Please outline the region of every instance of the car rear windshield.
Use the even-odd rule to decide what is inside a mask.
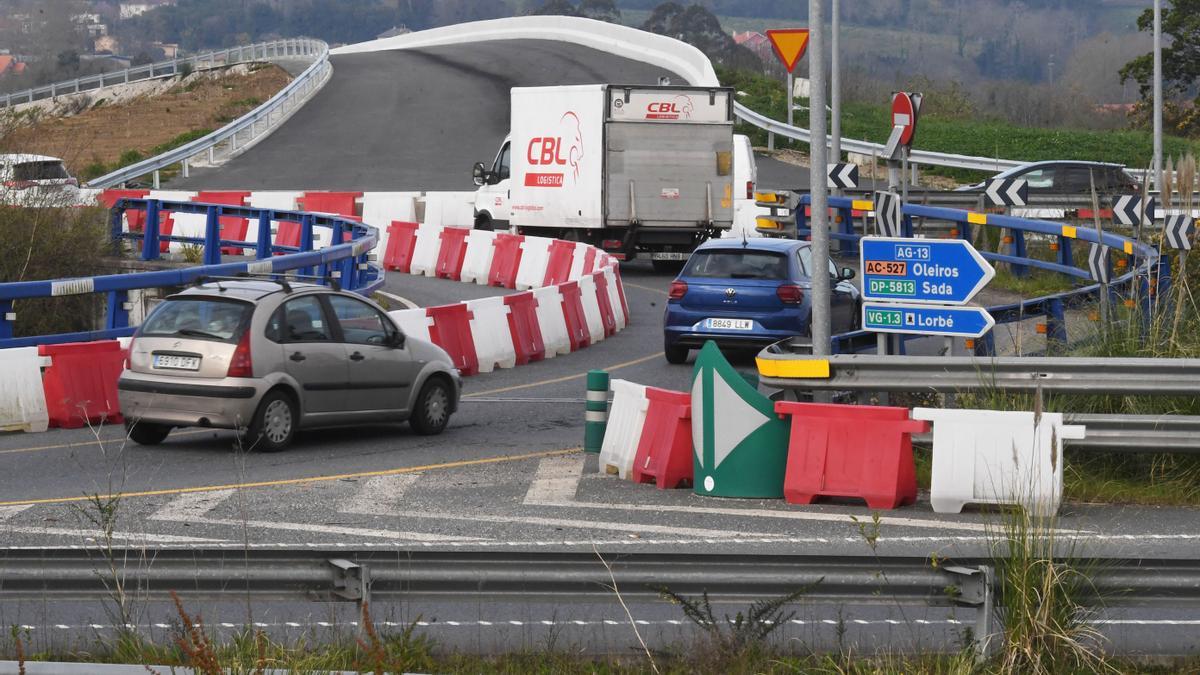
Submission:
[[[252,313],[253,305],[239,301],[201,298],[177,298],[166,300],[157,307],[140,329],[138,336],[181,337],[233,342],[240,336],[242,328]]]
[[[42,161],[38,162],[29,162],[13,165],[13,180],[22,181],[39,180],[66,179],[70,177],[62,162],[54,161]]]
[[[786,255],[777,252],[739,249],[733,250],[718,250],[700,250],[692,254],[681,275],[687,277],[780,280],[788,279],[788,267]]]

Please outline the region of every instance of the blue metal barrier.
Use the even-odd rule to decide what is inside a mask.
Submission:
[[[179,269],[42,281],[0,283],[0,348],[107,339],[132,335],[136,327],[130,327],[127,306],[129,290],[189,285],[205,277],[283,274],[291,270],[308,277],[316,267],[319,284],[336,278],[343,288],[368,296],[383,284],[383,268],[368,261],[368,254],[379,242],[375,228],[335,215],[223,205],[143,199],[121,199],[115,204],[110,216],[110,241],[118,254],[123,241],[131,241],[143,261],[159,259],[161,242],[170,241],[201,245],[203,264]],[[13,301],[93,293],[106,293],[106,320],[102,330],[13,338]],[[204,214],[206,219],[204,237],[160,234],[162,212]],[[258,238],[252,243],[220,239],[220,217],[254,218],[258,223]],[[299,246],[275,245],[272,240],[271,221],[299,223],[301,229]],[[123,232],[123,214],[129,209],[146,213],[143,232]],[[221,247],[254,250],[254,260],[222,262]],[[332,235],[331,246],[313,251],[315,227],[330,228]],[[350,232],[350,242],[341,242],[345,232]]]
[[[1154,247],[1140,241],[1112,233],[1047,221],[907,203],[902,205],[901,231],[904,237],[913,237],[912,217],[957,223],[959,238],[970,240],[972,225],[990,226],[1009,231],[1013,239],[1008,254],[979,251],[986,260],[1011,264],[1016,275],[1023,276],[1030,267],[1056,272],[1076,279],[1090,280],[1089,272],[1073,267],[1072,240],[1103,244],[1115,252],[1130,256],[1129,271],[1109,283],[1110,299],[1118,299],[1122,288],[1128,287],[1141,304],[1142,316],[1148,320],[1155,298],[1168,297],[1170,282],[1170,261]],[[1052,347],[1066,346],[1067,340],[1065,311],[1099,298],[1102,287],[1097,282],[1070,291],[987,308],[998,325],[1045,316],[1048,345]],[[842,242],[841,253],[857,255],[856,243],[865,235],[854,232],[853,223],[853,199],[829,196],[829,206],[836,214],[830,238]],[[857,331],[832,337],[832,353],[849,353],[875,350],[875,332]],[[1055,237],[1058,248],[1056,261],[1051,262],[1028,257],[1025,233],[1035,233]],[[810,195],[803,194],[795,211],[797,236],[803,238],[811,234],[805,207],[810,205]],[[975,342],[977,355],[995,354],[994,336],[990,333]],[[902,352],[904,342],[921,336],[902,336],[899,342]]]

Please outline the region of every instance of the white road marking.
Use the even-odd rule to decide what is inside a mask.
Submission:
[[[580,454],[542,458],[539,462],[536,472],[524,499],[524,504],[531,505],[559,502],[573,502],[579,481],[582,477],[586,457]]]
[[[162,544],[177,543],[202,543],[206,544],[227,542],[228,540],[211,538],[114,531],[111,536],[115,540]],[[99,530],[5,525],[3,531],[7,534],[27,534],[49,536],[57,536],[89,539],[99,541],[103,535]],[[80,548],[96,548],[93,546],[80,546]]]
[[[178,494],[148,517],[152,520],[182,522],[189,522],[196,518],[202,517],[218,506],[226,499],[234,493],[234,489]]]
[[[34,506],[31,504],[29,505],[13,505],[0,507],[0,522],[3,522],[20,513]]]
[[[638,533],[644,532],[713,538],[719,542],[735,536],[768,537],[768,533],[741,532],[726,530],[713,530],[709,529],[601,521],[548,518],[523,516],[491,516],[480,514],[467,515],[450,513],[428,512],[410,512],[399,514],[407,518],[420,518],[480,522],[492,522],[510,524],[516,523],[534,525],[589,530],[607,530]],[[540,542],[521,542],[522,545],[544,545]]]
[[[239,528],[244,527],[252,529],[269,529],[343,535],[359,537],[367,537],[420,542],[438,542],[442,543],[459,542],[479,542],[482,538],[476,537],[466,537],[409,532],[302,523],[295,523],[257,520],[222,519],[201,517],[191,518],[187,521],[194,524],[212,525]]]
[[[421,477],[420,473],[372,477],[367,480],[345,506],[339,508],[339,512],[348,513],[387,516],[395,515],[400,512],[399,506],[404,497],[405,491]]]
[[[419,305],[401,296],[400,296],[380,290],[377,293],[388,299],[399,303],[405,306],[406,309],[415,309],[419,308]]]

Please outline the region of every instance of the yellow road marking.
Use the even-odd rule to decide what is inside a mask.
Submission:
[[[516,455],[457,461],[402,468],[278,480],[140,491],[94,496],[84,496],[4,501],[0,503],[0,507],[10,506],[71,503],[103,499],[143,497],[209,492],[221,490],[284,486],[383,476],[388,476],[436,470],[493,464],[570,454],[580,452],[581,448],[535,452]]]
[[[587,371],[581,373],[530,383],[465,394],[462,398],[467,398],[494,394],[559,383],[586,377]],[[663,356],[663,352],[658,352],[653,354],[629,361],[602,368],[600,370],[611,371],[616,370],[639,364]]]
[[[13,448],[0,450],[0,455],[42,451],[83,447],[99,442],[104,443],[124,441],[126,437],[124,435],[111,438],[91,439],[85,441],[53,445],[40,446],[25,448]],[[214,429],[200,429],[191,431],[178,431],[171,434],[172,438],[181,436],[202,434],[222,430]]]

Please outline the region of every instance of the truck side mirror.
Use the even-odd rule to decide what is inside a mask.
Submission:
[[[840,280],[846,281],[855,278],[856,272],[853,268],[845,267],[840,270]]]
[[[472,170],[473,183],[477,186],[483,186],[486,181],[485,170],[482,162],[476,162]]]

